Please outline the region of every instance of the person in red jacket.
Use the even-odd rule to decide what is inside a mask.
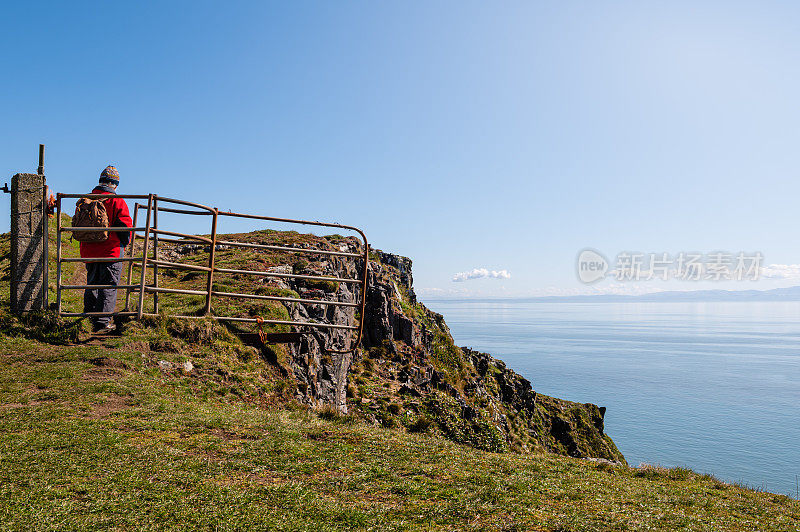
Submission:
[[[110,227],[132,227],[132,220],[126,203],[122,198],[115,197],[120,175],[114,166],[109,166],[101,172],[98,186],[93,189],[91,194],[107,194],[112,196],[103,202],[107,213]],[[80,253],[82,258],[122,258],[127,245],[131,236],[131,232],[109,232],[108,238],[102,242],[80,242]],[[87,285],[119,285],[124,262],[113,262],[86,262]],[[93,312],[112,313],[116,310],[117,288],[99,288],[97,289],[87,289],[84,294],[84,312],[89,313]],[[91,317],[94,332],[105,332],[113,330],[115,326],[110,316]]]

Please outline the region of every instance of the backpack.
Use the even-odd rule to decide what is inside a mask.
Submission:
[[[108,228],[109,224],[108,215],[104,203],[105,199],[98,199],[80,198],[76,205],[75,215],[72,220],[72,227],[101,227]],[[73,231],[73,238],[78,241],[83,242],[103,242],[107,240],[109,235],[109,231]]]

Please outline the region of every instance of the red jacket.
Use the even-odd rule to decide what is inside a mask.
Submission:
[[[107,240],[103,242],[80,242],[80,253],[82,258],[104,258],[121,257],[121,247],[129,243],[130,233],[124,233],[110,232]],[[109,226],[114,227],[132,227],[132,220],[126,202],[122,199],[117,197],[113,197],[103,201],[109,220]],[[116,195],[105,187],[99,186],[94,188],[91,194],[103,194]]]

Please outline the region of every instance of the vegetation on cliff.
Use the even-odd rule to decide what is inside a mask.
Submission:
[[[376,419],[386,426],[401,424],[412,430],[433,426],[455,441],[489,451],[550,452],[578,457],[594,457],[624,463],[624,458],[604,430],[603,419],[605,410],[592,404],[581,404],[537,394],[527,380],[490,355],[456,346],[442,315],[432,312],[418,301],[414,293],[410,259],[377,251],[372,254],[371,293],[368,302],[369,331],[365,336],[366,353],[355,362],[351,371],[355,386],[349,392],[351,409],[369,419]]]

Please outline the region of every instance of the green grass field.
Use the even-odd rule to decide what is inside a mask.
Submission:
[[[0,530],[164,529],[397,530],[417,529],[544,530],[800,530],[800,501],[735,486],[683,469],[631,468],[550,455],[495,454],[459,445],[434,434],[413,434],[401,429],[387,429],[325,412],[318,414],[290,402],[285,386],[258,386],[258,382],[280,382],[251,375],[263,370],[259,357],[245,363],[211,350],[201,357],[170,354],[121,344],[116,349],[101,345],[56,346],[2,334],[0,342]],[[189,360],[195,367],[187,373],[181,364]]]
[[[312,411],[293,402],[296,382],[279,371],[282,349],[271,350],[272,362],[214,322],[151,319],[129,325],[123,336],[81,345],[87,336],[85,324],[57,319],[48,313],[15,319],[7,313],[8,282],[0,288],[0,530],[168,529],[387,530],[469,529],[488,530],[800,530],[800,501],[729,484],[685,469],[633,468],[545,454],[492,453],[453,443],[435,430],[422,434],[364,423],[355,417]],[[163,298],[163,306],[190,312],[191,299]],[[0,235],[0,268],[7,282],[7,235]],[[64,293],[64,307],[80,307],[80,293]],[[64,266],[64,280],[81,278],[75,263]],[[165,274],[163,284],[201,282]],[[77,245],[69,240],[64,247],[65,256],[77,255]],[[219,279],[238,289],[242,279]],[[236,312],[252,311],[244,304]],[[189,260],[205,260],[201,253]]]

